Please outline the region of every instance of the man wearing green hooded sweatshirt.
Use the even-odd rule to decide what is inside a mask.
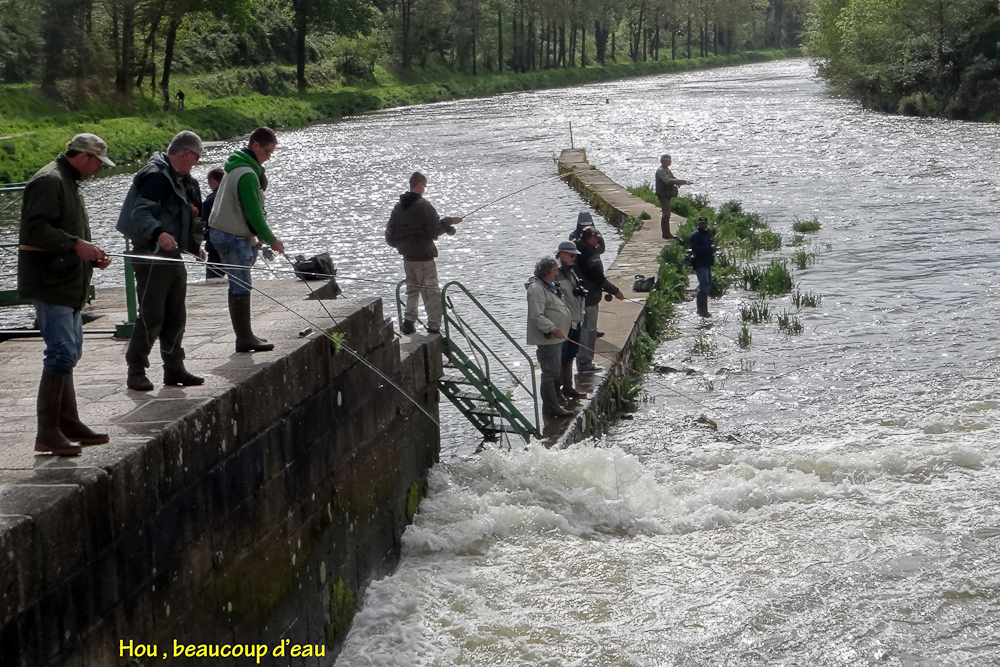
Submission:
[[[229,310],[236,339],[235,348],[237,352],[270,351],[275,346],[253,335],[251,323],[251,281],[250,268],[256,261],[258,237],[280,253],[284,253],[284,245],[275,236],[267,224],[264,209],[264,192],[267,186],[267,179],[263,165],[272,155],[277,144],[275,132],[267,127],[261,127],[251,133],[247,147],[232,154],[225,163],[224,169],[226,173],[219,188],[208,222],[211,231],[211,241],[219,254],[229,279]]]

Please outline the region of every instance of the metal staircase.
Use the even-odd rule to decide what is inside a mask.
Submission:
[[[473,425],[489,440],[494,440],[504,433],[517,434],[527,443],[532,436],[540,436],[537,383],[534,362],[530,356],[471,293],[457,281],[450,281],[443,286],[441,293],[444,314],[442,331],[446,360],[444,364],[445,375],[439,380],[439,389]],[[530,371],[531,383],[530,388],[471,326],[459,313],[448,293],[450,289],[458,289],[488,319],[526,361]],[[534,414],[533,422],[516,407],[512,398],[518,387],[531,398]],[[397,284],[396,297],[399,321],[402,322],[404,280]],[[504,370],[498,379],[491,370],[490,357]],[[496,382],[510,380],[509,390],[503,390]]]

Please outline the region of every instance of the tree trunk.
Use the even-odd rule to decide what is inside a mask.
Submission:
[[[609,31],[600,23],[595,20],[595,37],[596,57],[602,66],[606,65],[607,44],[609,35]]]
[[[577,28],[575,22],[571,24],[571,30],[569,44],[569,67],[573,68],[576,67],[576,49],[577,41],[576,43]]]
[[[527,69],[532,71],[536,69],[536,45],[534,25],[534,17],[532,16],[528,18],[526,40],[526,44],[528,51],[526,55],[527,65]]]
[[[134,31],[135,9],[134,0],[127,0],[122,4],[121,21],[121,58],[116,78],[116,89],[123,94],[127,94],[131,86],[131,78],[134,50]]]
[[[581,51],[580,66],[581,68],[586,66],[586,34],[585,23],[583,23],[580,28],[581,32],[580,45],[581,43]]]
[[[296,41],[296,72],[297,84],[299,91],[305,91],[307,86],[305,77],[306,55],[306,37],[308,25],[308,13],[306,0],[296,0],[295,5]]]
[[[498,4],[497,13],[498,47],[498,74],[503,72],[503,29],[502,12]]]
[[[138,73],[135,86],[140,92],[142,85],[150,59],[150,53],[152,50],[152,60],[155,64],[155,37],[161,17],[157,15],[151,24],[149,33],[143,47],[143,51],[138,69]],[[155,74],[153,74],[152,85],[155,94]]]
[[[691,60],[692,31],[692,20],[690,16],[688,16],[687,27],[687,59]]]
[[[165,45],[165,49],[163,65],[163,72],[161,80],[161,87],[165,93],[169,94],[169,83],[172,65],[172,61],[176,40],[177,31],[182,20],[182,17],[172,17],[169,25]]]
[[[477,24],[473,23],[472,30],[472,72],[475,77],[477,74],[477,68],[476,45],[476,25]]]
[[[411,57],[409,40],[411,28],[411,22],[412,0],[402,0],[400,5],[401,9],[401,38],[402,42],[401,49],[401,63],[404,70],[409,70],[411,63]]]

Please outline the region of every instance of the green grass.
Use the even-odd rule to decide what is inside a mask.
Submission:
[[[803,250],[798,250],[792,255],[791,260],[793,265],[800,270],[803,270],[815,262],[816,257],[815,253],[809,253]]]
[[[803,330],[803,326],[798,318],[786,310],[781,313],[777,316],[777,319],[779,330],[787,334],[792,335],[800,334]]]
[[[509,92],[569,86],[630,77],[786,58],[791,52],[772,51],[743,53],[686,60],[666,60],[547,70],[528,73],[474,76],[456,74],[440,68],[403,76],[377,69],[375,84],[347,85],[331,69],[330,63],[318,63],[307,68],[307,77],[313,87],[301,95],[294,87],[294,68],[276,66],[222,71],[208,75],[172,77],[171,90],[182,89],[186,92],[186,111],[162,111],[160,98],[140,93],[121,98],[107,82],[87,82],[87,87],[64,81],[59,97],[45,97],[36,86],[0,86],[0,136],[28,132],[32,134],[0,141],[0,182],[24,181],[60,152],[75,133],[95,132],[109,143],[109,158],[124,166],[145,160],[152,151],[163,149],[174,134],[183,129],[196,131],[204,140],[222,140],[245,134],[262,124],[277,128],[303,126],[313,121],[386,108],[464,98],[489,96]]]
[[[791,291],[793,287],[792,278],[785,261],[779,260],[772,260],[770,264],[764,269],[761,279],[756,289],[763,295],[770,296],[781,294]]]
[[[792,239],[792,247],[796,247],[800,246],[804,244],[805,237],[800,234],[795,234]]]
[[[772,314],[769,305],[762,297],[750,303],[740,305],[740,312],[741,320],[744,324],[760,324],[765,322],[769,322],[772,318]]]
[[[814,308],[820,306],[822,299],[822,295],[811,292],[802,292],[796,288],[796,289],[792,294],[791,299],[796,308]]]
[[[703,334],[698,336],[698,337],[688,352],[693,356],[715,357],[718,352],[718,345]]]
[[[821,230],[821,225],[817,217],[810,220],[801,220],[797,219],[793,222],[792,227],[793,231],[798,233],[809,232],[815,232]]]
[[[749,348],[752,342],[752,336],[746,324],[743,324],[740,332],[737,338],[737,343],[740,347],[744,349]]]

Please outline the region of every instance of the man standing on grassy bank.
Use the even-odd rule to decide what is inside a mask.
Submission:
[[[229,311],[236,338],[235,348],[237,352],[271,351],[275,346],[253,335],[251,319],[251,277],[250,270],[258,255],[258,237],[279,253],[284,253],[283,243],[277,239],[267,224],[264,209],[264,192],[267,187],[267,178],[263,163],[270,159],[276,147],[276,135],[269,127],[259,127],[251,133],[247,147],[231,154],[224,167],[226,174],[222,181],[208,221],[211,240],[223,263],[229,265],[225,270],[229,278]]]
[[[17,289],[19,298],[32,300],[45,345],[43,367],[36,405],[37,421],[35,451],[60,456],[77,456],[83,446],[109,443],[108,434],[92,432],[79,418],[72,372],[83,353],[82,309],[85,305],[94,266],[103,270],[112,262],[104,251],[92,243],[88,216],[79,183],[93,176],[103,165],[116,166],[107,156],[107,144],[94,134],[79,134],[70,141],[66,151],[36,173],[24,190],[20,224]]]
[[[661,234],[663,239],[674,239],[670,229],[671,205],[671,199],[679,195],[679,186],[692,185],[690,181],[676,179],[669,168],[672,162],[670,154],[663,154],[660,160],[661,166],[657,170],[655,176],[655,194],[658,198],[661,210]]]
[[[707,306],[709,293],[711,289],[711,268],[714,264],[714,256],[716,248],[712,232],[708,228],[708,218],[703,216],[698,218],[698,228],[690,237],[690,248],[692,255],[692,265],[698,279],[699,286],[697,294],[697,314],[702,317],[710,317]]]
[[[154,153],[145,167],[136,174],[121,209],[116,228],[132,241],[136,254],[181,261],[183,251],[204,257],[204,253],[194,239],[193,229],[201,201],[200,188],[189,172],[199,160],[203,149],[200,137],[191,131],[182,131],[173,138],[166,153]],[[136,258],[132,260],[136,278],[139,313],[126,353],[128,368],[127,387],[139,391],[152,391],[153,385],[145,373],[154,341],[159,338],[165,385],[193,386],[204,384],[204,379],[188,372],[183,364],[185,357],[182,340],[186,324],[186,295],[187,275],[184,262]]]
[[[435,258],[439,255],[434,241],[443,233],[455,234],[455,226],[463,220],[459,217],[449,217],[439,218],[433,206],[423,198],[428,179],[419,172],[414,172],[409,179],[410,190],[402,195],[392,211],[385,233],[386,242],[403,256],[407,299],[401,330],[402,334],[414,334],[420,300],[422,296],[427,315],[427,333],[439,334],[443,314]]]

